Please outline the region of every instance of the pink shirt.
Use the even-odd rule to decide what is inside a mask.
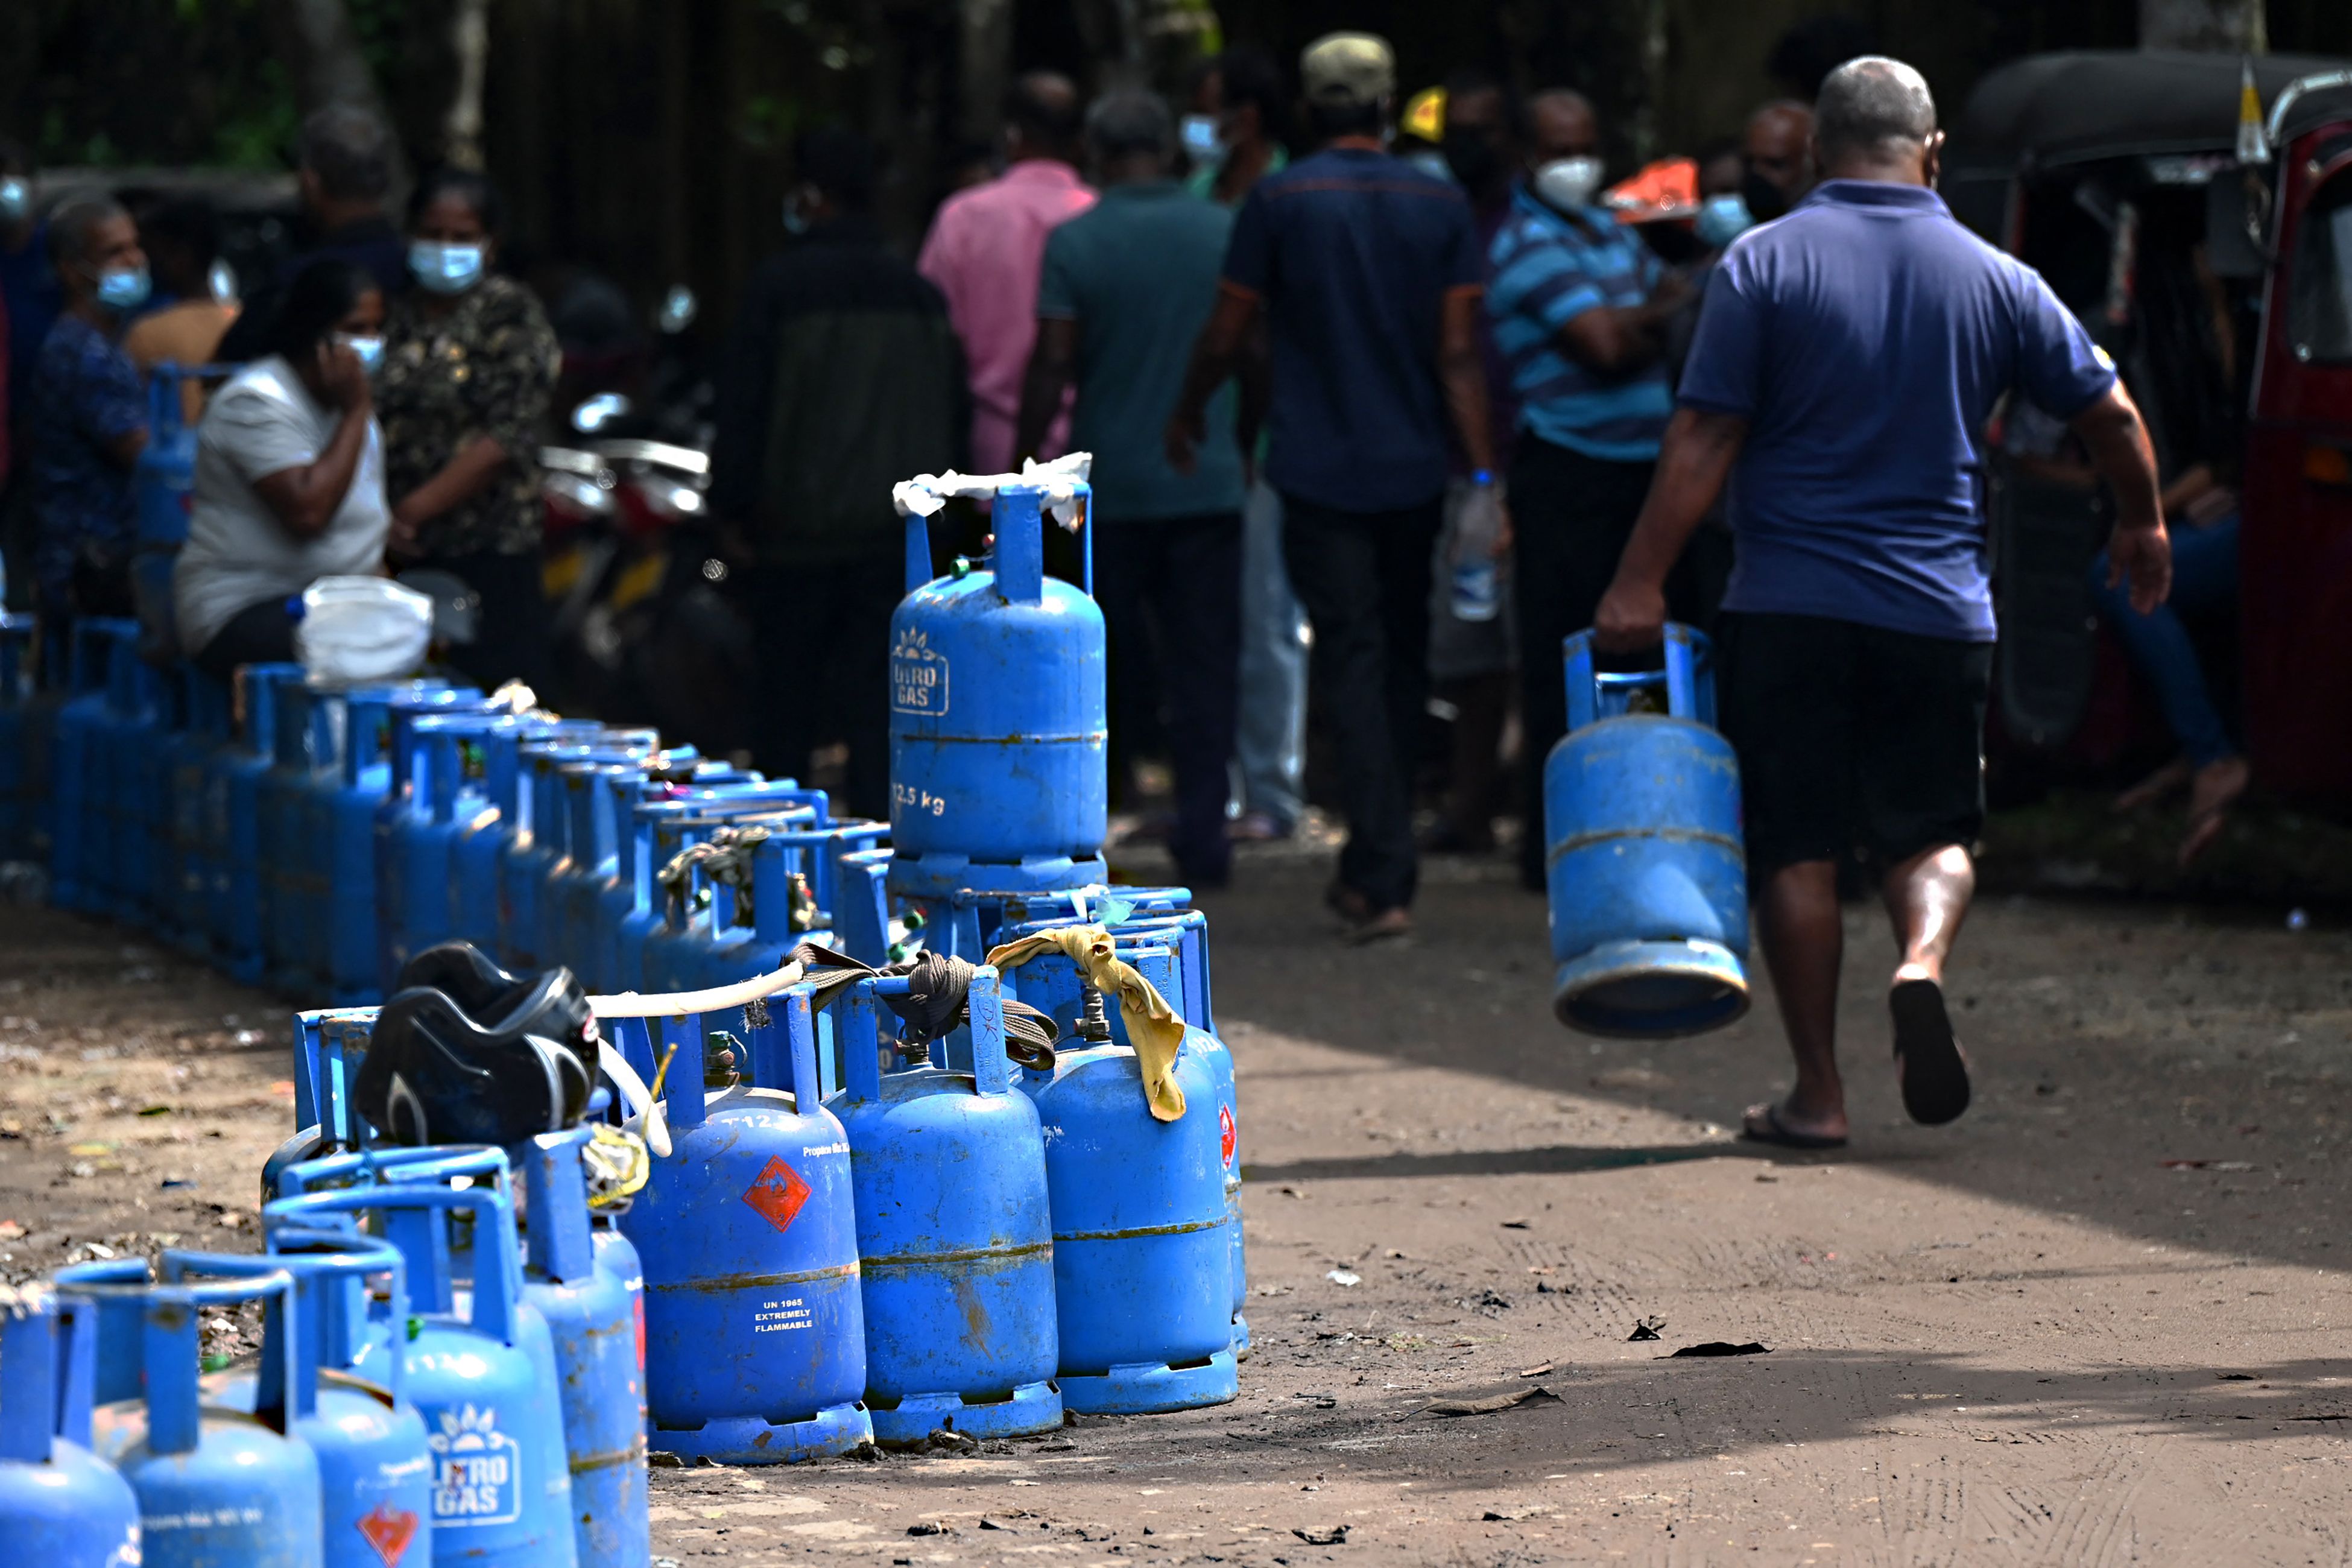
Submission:
[[[940,206],[924,245],[917,269],[944,293],[951,322],[966,352],[973,404],[971,464],[976,473],[1002,472],[1011,466],[1022,382],[1036,333],[1035,310],[1045,245],[1052,228],[1091,207],[1097,196],[1068,163],[1034,158],[1014,163],[995,181],[959,193]],[[1069,405],[1066,398],[1038,457],[1060,455],[1069,437]]]

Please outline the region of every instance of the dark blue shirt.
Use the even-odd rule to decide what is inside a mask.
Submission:
[[[1995,637],[1980,493],[1982,429],[1997,402],[2012,388],[2056,417],[2071,418],[2105,394],[2116,377],[2111,364],[2035,272],[1967,232],[1931,189],[1897,184],[1835,180],[1821,185],[1788,216],[1736,239],[1711,278],[1678,397],[1685,405],[1745,416],[1749,429],[1727,495],[1738,550],[1726,609],[1820,616],[1923,635],[1987,642]]]
[[[70,587],[75,561],[85,545],[95,544],[126,557],[135,531],[136,509],[131,469],[114,461],[106,447],[147,422],[146,395],[137,371],[117,345],[82,319],[70,314],[58,316],[42,345],[26,395],[26,418],[31,447],[26,464],[37,525],[36,574],[46,599],[63,604]]]
[[[1661,263],[1638,235],[1606,208],[1587,206],[1573,222],[1520,188],[1514,191],[1510,215],[1496,234],[1486,255],[1492,269],[1486,303],[1495,339],[1509,366],[1524,427],[1543,440],[1607,461],[1654,460],[1674,403],[1663,359],[1626,373],[1604,373],[1580,364],[1563,350],[1559,333],[1570,321],[1593,309],[1637,307],[1646,302],[1663,273]]]
[[[1267,478],[1275,489],[1314,504],[1349,511],[1379,511],[1421,505],[1443,493],[1447,469],[1444,401],[1436,370],[1443,300],[1452,290],[1480,289],[1484,276],[1471,211],[1460,190],[1380,152],[1328,148],[1259,182],[1238,213],[1223,268],[1224,285],[1264,301],[1273,352]]]

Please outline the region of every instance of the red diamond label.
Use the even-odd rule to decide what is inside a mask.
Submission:
[[[766,1219],[780,1234],[788,1228],[811,1194],[812,1188],[782,1157],[773,1157],[743,1195],[743,1201]]]
[[[1236,1121],[1229,1106],[1221,1106],[1219,1117],[1222,1159],[1228,1167],[1233,1163],[1237,1143]]]
[[[358,1520],[355,1524],[387,1568],[396,1568],[417,1532],[420,1518],[415,1511],[392,1510],[386,1503],[379,1501],[372,1511]]]

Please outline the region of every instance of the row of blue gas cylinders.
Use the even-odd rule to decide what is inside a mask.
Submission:
[[[657,1138],[649,1184],[619,1223],[644,1255],[650,1443],[659,1451],[731,1463],[779,1462],[842,1452],[866,1440],[918,1445],[940,1428],[986,1437],[1036,1432],[1060,1425],[1065,1409],[1142,1414],[1230,1400],[1247,1339],[1236,1113],[1231,1058],[1211,1030],[1204,921],[1178,889],[1129,893],[1113,911],[1118,952],[1191,1020],[1176,1065],[1188,1111],[1171,1123],[1151,1118],[1121,1019],[1079,1033],[1088,1007],[1074,963],[1057,953],[1034,959],[1009,973],[1011,987],[1075,1036],[1049,1070],[1009,1066],[997,973],[975,971],[968,1024],[907,1064],[881,1042],[877,1010],[905,978],[862,979],[825,1004],[804,981],[742,1016],[724,1063],[706,1057],[709,1016],[604,1023],[640,1079],[667,1082],[667,1150]],[[297,1112],[331,1139],[359,1135],[341,1088],[354,1075],[373,1011],[361,1008],[317,1020],[296,1063]],[[1008,937],[1079,920],[1072,900],[1038,899]]]
[[[374,1003],[409,954],[442,940],[465,937],[519,968],[566,962],[592,989],[660,988],[758,952],[771,957],[832,923],[840,857],[884,844],[884,825],[833,818],[824,795],[658,744],[654,731],[509,710],[477,691],[424,680],[338,691],[311,688],[297,665],[248,665],[227,688],[186,664],[159,668],[141,658],[135,623],[88,619],[76,625],[70,695],[52,710],[0,706],[0,755],[23,774],[26,758],[46,755],[48,789],[0,798],[0,826],[48,820],[51,896],[59,905],[138,922],[243,980],[351,1006]],[[698,871],[676,898],[656,884],[660,867],[730,824],[755,824],[766,836],[743,896]],[[836,935],[875,961],[885,955],[887,921],[867,900]],[[47,718],[45,747],[29,731]]]
[[[0,1306],[0,1537],[58,1568],[143,1563],[148,1567],[377,1568],[466,1563],[501,1568],[642,1568],[650,1559],[643,1424],[642,1289],[634,1251],[619,1234],[592,1226],[580,1156],[586,1128],[537,1138],[515,1152],[426,1150],[336,1155],[288,1169],[264,1214],[265,1252],[253,1256],[166,1250],[156,1268],[139,1258],[79,1265]],[[199,1356],[201,1324],[215,1313],[257,1300],[266,1307],[259,1360],[215,1371]],[[528,1224],[518,1227],[513,1175],[528,1191]]]

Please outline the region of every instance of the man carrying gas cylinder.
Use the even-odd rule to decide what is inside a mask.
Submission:
[[[1969,1070],[1946,1007],[1940,980],[1975,885],[1970,849],[1983,821],[1981,740],[1995,633],[1977,490],[1981,430],[2000,397],[2013,391],[2072,425],[2118,503],[2110,559],[2137,605],[2153,607],[2168,593],[2169,556],[2147,435],[2112,365],[2036,274],[1967,233],[1934,192],[1943,140],[1926,80],[1902,62],[1865,56],[1831,73],[1815,105],[1814,154],[1824,181],[1784,217],[1736,239],[1712,277],[1654,481],[1595,623],[1602,647],[1630,651],[1659,641],[1668,570],[1727,479],[1738,554],[1721,626],[1721,713],[1740,763],[1749,882],[1760,939],[1798,1070],[1790,1096],[1747,1110],[1747,1137],[1788,1147],[1836,1148],[1849,1131],[1833,1038],[1843,938],[1836,863],[1858,847],[1877,873],[1901,953],[1889,990],[1895,1052],[1906,1110],[1927,1125],[1952,1121],[1969,1103]]]

